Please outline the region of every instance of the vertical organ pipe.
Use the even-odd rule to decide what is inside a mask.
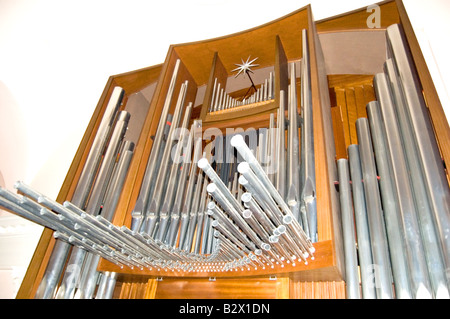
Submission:
[[[389,299],[393,298],[392,289],[391,270],[390,266],[387,237],[383,218],[383,214],[376,171],[371,138],[368,121],[366,118],[359,118],[356,122],[357,131],[360,148],[361,161],[364,183],[364,188],[367,204],[367,209],[374,265],[374,275],[377,294],[377,299]]]
[[[394,63],[392,59],[388,59],[385,64],[385,72],[389,81],[393,99],[395,102],[396,107],[395,109],[406,158],[412,182],[412,187],[414,194],[416,206],[419,212],[421,217],[434,218],[429,196],[426,188],[427,186],[421,165],[416,143],[414,141],[414,136],[413,129],[409,120],[406,107],[406,103],[403,94],[399,76]],[[434,250],[440,248],[442,256],[443,262],[445,262],[445,256],[441,240],[435,244]],[[434,227],[435,236],[439,237],[436,223],[429,223],[427,227]],[[446,279],[447,283],[447,292],[449,283],[449,270],[448,265],[444,265],[447,273]],[[442,293],[437,291],[435,295],[439,296],[446,292],[443,288]]]
[[[301,179],[300,184],[302,188],[301,193],[301,211],[305,210],[307,225],[304,229],[307,229],[312,242],[318,241],[317,234],[317,216],[316,191],[314,144],[313,117],[310,68],[309,51],[309,45],[308,41],[307,30],[303,28],[302,33],[302,49],[301,72],[301,90],[302,94],[301,103],[302,126],[301,135],[301,146],[302,150],[301,161]]]
[[[421,166],[425,179],[428,194],[433,211],[438,232],[443,249],[444,258],[447,270],[447,281],[449,281],[450,273],[450,189],[433,129],[424,98],[420,88],[419,80],[415,66],[411,56],[407,49],[407,43],[403,33],[398,24],[387,27],[387,34],[388,50],[397,68],[402,85],[409,120],[413,129],[415,142],[421,162]]]
[[[347,298],[350,299],[361,299],[358,273],[358,264],[356,248],[355,230],[354,223],[351,188],[350,187],[350,181],[348,161],[347,159],[339,159],[337,162],[339,181],[339,187],[341,211],[341,217],[343,233],[345,264],[345,275]]]
[[[101,160],[101,155],[105,148],[110,134],[112,130],[113,122],[122,102],[124,94],[124,90],[120,87],[115,87],[109,100],[93,142],[72,198],[72,202],[83,210],[94,181],[95,174]],[[57,239],[43,277],[35,295],[35,299],[48,299],[53,297],[59,280],[62,274],[64,266],[68,256],[71,245],[64,241]]]
[[[288,172],[287,176],[288,180],[287,182],[288,186],[287,193],[287,202],[296,220],[305,227],[307,226],[306,221],[300,214],[300,149],[298,129],[299,129],[298,122],[298,116],[299,118],[297,107],[296,87],[295,64],[291,62],[290,69],[291,69],[289,90],[288,113],[289,124],[288,129]]]
[[[130,116],[129,112],[121,111],[113,132],[102,163],[94,184],[91,196],[88,201],[86,212],[91,215],[95,216],[99,213],[102,202],[103,202],[108,183],[111,177],[114,162],[121,142],[125,134]],[[72,299],[81,274],[83,264],[87,251],[78,247],[74,247],[70,255],[67,270],[65,273],[61,284],[55,298]]]
[[[380,189],[384,212],[384,217],[389,244],[394,283],[398,298],[407,299],[413,298],[414,294],[412,292],[410,273],[412,271],[411,267],[419,267],[408,260],[407,244],[402,221],[402,208],[398,200],[397,191],[393,178],[393,169],[387,144],[387,140],[386,133],[383,129],[381,114],[379,112],[379,101],[372,101],[367,106],[368,119],[372,135],[373,145],[375,158],[380,179]],[[403,199],[404,202],[409,199]]]
[[[286,198],[285,190],[286,186],[286,175],[285,160],[286,156],[285,143],[285,93],[282,89],[280,92],[280,102],[278,114],[278,141],[277,145],[279,154],[278,153],[277,183],[276,183],[278,191],[283,199]]]
[[[165,235],[167,226],[170,216],[169,216],[173,206],[174,202],[174,198],[177,189],[176,185],[179,180],[179,172],[180,162],[179,157],[182,151],[184,135],[187,129],[191,116],[192,106],[192,102],[186,108],[183,120],[181,126],[174,131],[174,135],[170,136],[172,140],[173,139],[177,139],[178,141],[175,148],[175,153],[171,155],[177,158],[172,159],[172,163],[168,175],[168,179],[166,183],[165,195],[160,195],[164,197],[159,213],[160,222],[157,236],[160,241],[162,241]],[[168,145],[172,145],[170,140]]]
[[[138,219],[142,220],[145,214],[151,192],[154,185],[154,179],[156,178],[157,172],[160,162],[159,158],[161,150],[159,148],[163,139],[164,131],[174,92],[176,82],[181,61],[178,59],[175,64],[168,90],[162,111],[153,143],[153,146],[147,164],[141,187],[132,215],[134,219]],[[136,225],[140,226],[140,221]]]
[[[356,231],[359,261],[361,276],[361,289],[363,299],[376,299],[376,295],[375,286],[372,281],[372,269],[373,265],[372,254],[370,243],[370,237],[365,198],[359,151],[359,146],[355,144],[348,146],[348,158],[351,178]]]
[[[153,192],[151,195],[151,201],[149,198],[148,206],[145,212],[146,221],[143,230],[151,236],[155,229],[158,216],[161,205],[162,205],[164,185],[166,181],[166,177],[169,166],[172,147],[174,133],[180,122],[182,112],[183,112],[184,101],[186,96],[187,86],[187,81],[181,86],[177,102],[171,127],[170,128],[166,145],[164,150],[159,169],[157,173]],[[187,107],[188,111],[190,110],[190,106]]]
[[[400,134],[399,126],[392,99],[387,77],[384,73],[376,74],[374,82],[382,116],[392,163],[394,176],[398,191],[398,202],[406,206],[405,213],[411,214],[412,224],[404,224],[405,230],[415,232],[416,237],[410,245],[422,256],[425,274],[428,270],[431,286],[424,284],[425,287],[429,289],[429,293],[431,298],[431,288],[433,288],[433,295],[438,295],[445,298],[449,298],[444,266],[440,242],[435,230],[433,217],[430,211],[424,210],[417,210],[414,197],[414,193],[408,170],[408,166],[403,147],[402,138]],[[427,276],[423,276],[424,283]],[[414,280],[415,284],[419,280]]]

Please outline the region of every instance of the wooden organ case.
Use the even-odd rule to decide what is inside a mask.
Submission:
[[[348,146],[358,144],[357,119],[369,117],[366,105],[378,98],[373,78],[383,70],[387,54],[386,28],[398,24],[404,35],[416,69],[443,163],[450,163],[450,131],[435,89],[405,10],[401,1],[385,1],[376,5],[380,11],[378,25],[372,28],[368,23],[371,12],[365,8],[320,21],[314,21],[310,5],[284,17],[253,29],[215,39],[171,46],[163,64],[110,77],[103,92],[56,201],[60,203],[72,200],[106,109],[116,87],[123,88],[123,98],[119,108],[130,113],[126,137],[134,143],[133,153],[111,221],[113,225],[132,227],[134,209],[138,200],[169,90],[174,92],[168,111],[173,116],[179,91],[185,89],[183,108],[190,104],[192,108],[188,128],[197,120],[201,120],[204,149],[221,132],[225,137],[229,128],[242,130],[268,128],[273,120],[277,120],[277,111],[289,96],[282,96],[282,91],[287,92],[295,81],[298,112],[301,113],[302,83],[299,72],[292,74],[303,58],[302,39],[307,36],[310,72],[315,180],[315,195],[317,216],[317,239],[312,243],[315,249],[314,258],[306,263],[276,263],[271,267],[243,267],[230,271],[219,271],[212,267],[193,271],[160,267],[120,267],[104,258],[99,259],[96,271],[103,276],[114,274],[115,287],[109,297],[126,299],[141,298],[221,298],[302,299],[351,298],[349,288],[351,276],[346,267],[349,263],[342,197],[345,188],[337,164],[339,160],[349,158]],[[52,229],[46,227],[16,298],[34,298],[43,278],[57,240]],[[240,62],[244,63],[246,58],[257,59],[250,75],[237,77],[232,72]],[[268,92],[264,97],[237,105],[252,88],[256,90],[264,86]],[[213,109],[221,88],[227,102],[227,107]],[[192,239],[202,235],[199,222]],[[354,252],[363,245],[353,239]],[[392,297],[400,293],[393,288]],[[363,285],[357,275],[357,286]],[[178,75],[172,81],[175,68]],[[300,119],[300,127],[306,119]],[[288,120],[287,102],[285,112]]]

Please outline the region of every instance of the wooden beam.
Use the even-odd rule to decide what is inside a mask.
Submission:
[[[450,164],[450,128],[449,123],[442,106],[424,57],[410,21],[402,1],[396,1],[402,25],[418,74],[423,90],[424,97],[426,102],[435,132],[436,137],[441,153],[443,159],[448,168]],[[449,175],[447,169],[447,177]]]

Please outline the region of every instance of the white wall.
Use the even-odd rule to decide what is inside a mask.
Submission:
[[[97,102],[109,76],[157,64],[164,62],[169,45],[218,37],[251,28],[278,18],[311,3],[315,20],[321,19],[369,5],[375,1],[358,0],[346,1],[322,0],[269,1],[205,0],[128,1],[106,0],[87,1],[27,0],[0,0],[0,185],[13,190],[14,181],[22,180],[51,197],[56,197]],[[448,60],[450,49],[448,45],[450,2],[443,0],[403,0],[420,43],[447,114],[450,108],[448,85],[450,81],[450,66]],[[0,211],[0,298],[14,298],[42,230],[43,229],[9,214]]]

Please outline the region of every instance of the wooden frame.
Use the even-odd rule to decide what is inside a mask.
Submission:
[[[133,206],[139,193],[140,186],[152,145],[151,137],[155,134],[157,123],[169,84],[171,72],[177,59],[181,60],[180,76],[176,88],[187,78],[191,84],[186,101],[195,101],[198,88],[202,85],[207,85],[203,102],[194,113],[204,120],[206,128],[214,126],[223,129],[228,126],[245,128],[249,125],[258,128],[268,124],[270,112],[276,110],[279,104],[279,94],[273,101],[252,110],[224,113],[218,117],[208,117],[207,108],[210,102],[213,82],[217,76],[224,85],[234,62],[258,51],[262,68],[273,64],[276,70],[275,93],[288,85],[279,75],[287,72],[287,62],[301,59],[301,30],[306,27],[310,44],[311,72],[316,169],[317,183],[317,198],[319,234],[319,241],[316,245],[316,258],[307,265],[251,271],[244,273],[171,273],[154,270],[136,271],[120,269],[102,258],[98,270],[120,272],[119,281],[126,282],[137,276],[148,281],[160,276],[191,281],[212,277],[246,280],[276,276],[284,279],[283,291],[270,296],[297,298],[301,296],[299,288],[305,281],[324,282],[341,282],[345,279],[343,275],[343,253],[338,194],[335,184],[337,180],[336,158],[345,156],[341,149],[347,144],[344,136],[339,135],[343,128],[339,119],[342,109],[333,109],[330,86],[338,77],[328,75],[324,67],[324,57],[319,38],[321,34],[357,30],[372,31],[366,26],[367,12],[364,8],[316,22],[312,18],[311,6],[307,6],[279,19],[256,28],[220,38],[192,43],[171,46],[164,63],[160,65],[110,77],[92,117],[56,201],[70,200],[106,104],[114,86],[122,86],[125,90],[126,98],[151,83],[156,83],[156,89],[152,99],[124,188],[113,222],[117,225],[130,225]],[[398,0],[391,0],[378,3],[382,11],[381,29],[395,23],[402,23],[419,75],[444,161],[450,163],[450,130],[429,72],[402,2]],[[16,298],[32,298],[42,277],[54,243],[51,230],[45,229]],[[152,281],[148,296],[157,296],[157,283]],[[250,42],[256,44],[250,48],[246,44]],[[343,291],[339,289],[339,297],[343,297]]]

